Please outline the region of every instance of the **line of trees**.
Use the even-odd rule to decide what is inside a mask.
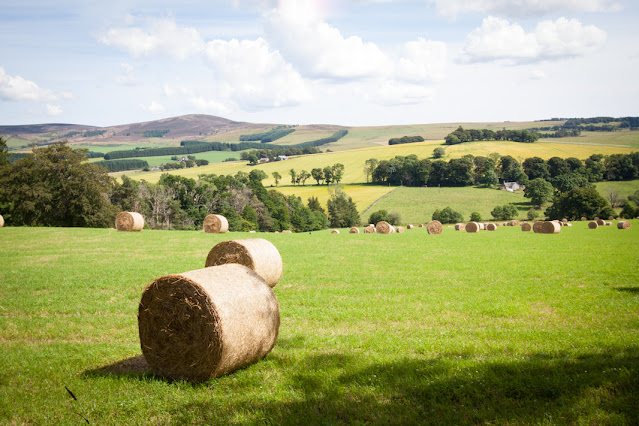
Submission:
[[[452,145],[466,142],[479,141],[488,141],[492,140],[509,141],[528,143],[536,142],[539,138],[539,136],[536,132],[527,130],[506,130],[506,129],[495,131],[488,129],[464,129],[461,125],[457,129],[446,136],[445,141],[446,145]]]
[[[410,143],[423,142],[424,138],[421,136],[404,136],[400,138],[393,138],[389,139],[388,143],[389,145],[404,144]]]
[[[324,184],[328,185],[333,184],[338,186],[341,181],[345,170],[344,165],[340,163],[336,163],[331,166],[327,166],[323,168],[313,168],[310,173],[305,170],[298,171],[294,169],[289,169],[289,174],[291,177],[291,182],[294,186],[299,184],[304,185],[309,178],[314,179],[318,185]],[[278,172],[274,172],[273,175],[276,180],[276,186],[281,178]]]
[[[265,132],[252,134],[248,135],[240,135],[239,141],[259,141],[262,143],[266,143],[274,141],[283,137],[295,131],[295,129],[291,127],[287,126],[279,126]]]
[[[147,161],[139,159],[119,159],[115,160],[108,160],[96,162],[93,164],[104,167],[110,172],[115,172],[131,170],[139,170],[144,169],[149,167]]]

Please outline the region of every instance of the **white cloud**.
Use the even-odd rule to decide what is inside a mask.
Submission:
[[[46,107],[47,116],[48,115],[53,116],[57,116],[61,114],[62,114],[63,110],[60,106],[56,105],[47,104]]]
[[[428,0],[435,4],[439,14],[452,18],[464,13],[486,13],[512,17],[520,17],[541,16],[555,13],[570,12],[612,12],[621,10],[622,8],[618,1],[612,0]]]
[[[183,60],[202,51],[205,45],[196,29],[187,27],[179,28],[173,19],[149,19],[145,28],[133,27],[111,28],[99,37],[99,41],[106,45],[125,50],[134,57],[159,56],[167,55],[176,59]]]
[[[305,74],[315,78],[346,79],[364,78],[388,74],[392,68],[392,64],[388,57],[374,43],[364,42],[361,38],[356,36],[344,37],[338,29],[320,20],[317,12],[312,8],[294,7],[290,4],[288,8],[281,7],[279,11],[274,11],[267,15],[266,28],[266,33],[274,46],[280,49],[285,58],[293,64]]]
[[[463,60],[469,62],[504,61],[510,63],[522,63],[582,56],[594,52],[603,46],[607,37],[605,32],[594,26],[584,26],[578,20],[561,18],[555,21],[544,21],[538,24],[534,32],[528,33],[518,24],[512,24],[503,18],[489,17],[484,19],[481,27],[474,30],[467,36],[463,50]]]
[[[54,101],[63,98],[71,97],[71,94],[57,94],[50,90],[41,88],[34,82],[27,80],[20,76],[13,76],[6,74],[4,68],[0,66],[0,99],[10,101]]]
[[[396,73],[398,78],[408,81],[414,82],[439,81],[443,79],[445,74],[447,52],[446,43],[431,41],[420,38],[416,41],[407,42],[403,47],[400,58],[397,62]]]
[[[259,38],[254,41],[247,40],[239,41],[234,39],[230,41],[216,40],[208,43],[206,50],[206,57],[208,62],[215,74],[215,80],[220,82],[217,89],[220,96],[229,98],[247,110],[258,110],[267,108],[296,105],[310,99],[311,95],[302,77],[290,64],[286,63],[278,51],[272,51],[264,39]]]
[[[122,74],[116,78],[116,83],[123,86],[134,86],[140,83],[134,74],[134,67],[127,63],[121,63]]]
[[[532,80],[542,80],[547,78],[547,76],[545,72],[541,70],[534,70],[530,72],[529,78]]]
[[[148,105],[140,105],[140,107],[144,110],[149,112],[153,114],[159,114],[164,112],[165,111],[165,107],[161,104],[155,101],[153,101]]]
[[[395,81],[384,81],[379,87],[374,98],[369,100],[383,105],[390,106],[416,104],[432,100],[435,92],[434,88],[415,84],[407,84]]]

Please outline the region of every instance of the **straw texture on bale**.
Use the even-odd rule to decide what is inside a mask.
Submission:
[[[352,227],[349,231],[349,233],[359,234],[360,232],[359,228],[355,227]]]
[[[4,220],[1,214],[0,217],[0,227],[3,227],[4,225]]]
[[[572,223],[565,223],[564,225],[568,227],[572,227],[573,226]]]
[[[602,219],[596,219],[597,224],[600,226],[605,226],[606,222]]]
[[[543,221],[537,221],[533,223],[532,229],[534,233],[543,233]]]
[[[405,232],[405,228],[401,226],[399,226],[396,228],[396,232],[399,233],[403,233]]]
[[[621,221],[617,223],[617,228],[620,229],[630,229],[631,227],[631,226],[630,222],[626,221]]]
[[[229,227],[227,218],[221,215],[211,214],[205,217],[203,224],[203,228],[205,233],[224,233],[228,232]]]
[[[283,230],[282,233],[288,234],[292,234],[292,231],[290,230]]]
[[[476,222],[470,222],[466,224],[465,227],[466,232],[471,233],[478,233],[480,229],[479,224]]]
[[[280,280],[283,272],[283,264],[281,256],[278,250],[272,243],[267,240],[259,238],[252,239],[243,239],[220,242],[212,248],[206,258],[205,267],[217,266],[227,264],[239,264],[247,267],[259,275],[270,287],[274,287]]]
[[[341,232],[337,229],[333,229],[331,232],[331,234],[338,234]]]
[[[407,229],[414,229],[414,225],[410,224],[408,226],[407,224]]]
[[[376,233],[376,228],[374,227],[369,227],[371,226],[364,228],[364,233]]]
[[[465,224],[461,223],[457,223],[455,226],[455,230],[459,230],[458,231],[466,229],[465,228]]]
[[[485,224],[483,223],[478,223],[480,231],[481,230],[485,230]]]
[[[229,264],[159,277],[144,290],[138,313],[139,334],[142,352],[148,364],[155,374],[172,379],[199,382],[224,375],[257,361],[269,353],[274,346],[278,336],[280,322],[279,305],[272,289],[254,272],[243,265]]]
[[[144,220],[143,216],[139,213],[135,212],[120,212],[116,217],[115,226],[118,231],[132,232],[133,231],[141,231],[144,226]]]
[[[423,224],[419,224],[418,227],[421,228],[425,227],[425,225]]]
[[[493,223],[488,223],[486,226],[486,230],[489,231],[496,231],[497,229],[497,225]]]
[[[428,234],[436,234],[434,235],[442,234],[443,230],[443,226],[440,221],[434,220],[427,224],[427,230]]]
[[[557,222],[551,221],[544,221],[546,222],[542,222],[542,233],[547,234],[556,234],[560,233],[561,229],[561,225]]]
[[[587,221],[587,218],[585,217],[581,217],[581,221]]]
[[[390,234],[394,232],[394,227],[387,222],[385,221],[381,221],[377,223],[376,228],[376,232],[380,234]]]
[[[597,229],[599,225],[598,224],[596,221],[590,221],[588,225],[589,229]]]
[[[605,222],[605,226],[612,226],[612,222]]]
[[[609,216],[609,220],[614,220],[615,219],[614,216]]]
[[[522,231],[526,232],[530,232],[532,229],[532,225],[529,223],[527,222],[525,222],[521,224],[521,227]]]
[[[519,226],[520,224],[519,220],[514,220],[510,221],[510,226]]]

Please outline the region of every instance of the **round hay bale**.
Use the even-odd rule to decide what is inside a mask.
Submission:
[[[614,220],[615,219],[614,216],[609,216],[609,220]]]
[[[480,231],[481,230],[485,230],[485,223],[478,223]]]
[[[350,228],[349,233],[359,234],[360,232],[359,228],[355,227],[351,227],[353,228]]]
[[[518,220],[512,220],[509,222],[510,226],[518,226],[520,225],[520,221]]]
[[[414,229],[414,225],[410,224],[408,224],[407,227],[407,229]]]
[[[396,228],[396,232],[399,233],[403,233],[405,232],[405,228],[401,226],[399,226]]]
[[[426,226],[423,224],[419,224],[418,226],[419,228],[423,228]]]
[[[460,231],[465,229],[465,224],[461,223],[457,223],[456,225],[455,223],[455,230],[456,230]]]
[[[597,229],[599,225],[598,224],[596,221],[591,221],[590,223],[589,221],[588,228],[591,229]]]
[[[630,222],[626,221],[621,221],[617,223],[617,228],[620,229],[630,229],[631,227],[631,226]]]
[[[602,219],[596,219],[597,224],[600,226],[605,226],[606,224],[606,222]]]
[[[376,228],[374,227],[369,227],[371,226],[364,228],[364,233],[376,233]]]
[[[497,229],[497,225],[493,223],[488,223],[486,226],[486,230],[489,231],[496,231]]]
[[[548,234],[556,234],[560,233],[561,229],[561,225],[557,222],[553,221],[544,221],[546,222],[542,222],[542,226],[541,233]]]
[[[272,289],[254,272],[245,266],[235,263],[159,277],[144,290],[139,306],[138,319],[140,341],[143,354],[153,372],[161,376],[176,380],[203,381],[229,373],[259,360],[269,353],[277,340],[280,322],[279,305]]]
[[[212,248],[206,258],[205,267],[217,266],[227,264],[239,264],[247,267],[259,275],[270,287],[274,287],[279,281],[283,272],[283,264],[281,256],[278,250],[272,243],[267,240],[259,238],[243,239],[220,242]]]
[[[115,226],[118,231],[123,231],[127,232],[140,231],[144,228],[144,220],[143,216],[139,213],[135,212],[120,212],[116,217]]]
[[[341,232],[337,229],[333,229],[331,232],[331,234],[338,234]]]
[[[290,230],[282,230],[282,233],[285,234],[292,234],[292,231]]]
[[[442,234],[443,230],[443,226],[440,221],[434,220],[427,224],[427,230],[428,234],[436,234],[434,235]]]
[[[1,214],[0,217],[0,227],[3,227],[4,225],[4,220]]]
[[[397,232],[396,227],[392,225],[391,226],[391,232],[389,233],[393,234]]]
[[[229,228],[228,221],[223,215],[210,214],[205,217],[203,224],[203,228],[205,233],[227,233]]]
[[[394,227],[387,222],[385,221],[380,221],[376,226],[376,232],[380,234],[390,234],[394,232]]]
[[[522,231],[526,232],[530,232],[532,229],[532,225],[529,223],[527,222],[525,222],[521,224],[521,227]]]
[[[464,228],[466,232],[471,233],[478,233],[480,229],[479,224],[476,222],[470,222],[466,224]]]
[[[534,233],[543,233],[542,229],[543,227],[543,221],[535,221],[533,224],[532,229]]]
[[[612,226],[612,222],[605,222],[605,226]]]
[[[572,223],[565,223],[564,226],[571,227],[573,226]]]
[[[587,218],[585,217],[581,217],[581,221],[587,221]]]

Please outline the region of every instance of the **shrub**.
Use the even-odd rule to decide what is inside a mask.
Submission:
[[[473,222],[480,222],[482,219],[480,213],[476,212],[472,212],[470,216],[470,221]]]
[[[432,220],[436,220],[442,223],[442,224],[455,223],[463,222],[463,216],[458,212],[453,210],[449,207],[443,208],[445,209],[435,211],[432,216]]]
[[[383,209],[372,213],[369,217],[369,223],[376,224],[381,221],[385,221],[395,226],[401,224],[401,217],[399,213],[395,212],[388,213],[388,211]]]
[[[492,217],[498,220],[512,220],[517,214],[517,208],[511,204],[507,204],[502,206],[496,206],[491,212]]]
[[[623,218],[631,219],[636,217],[639,213],[639,209],[637,207],[636,203],[632,201],[627,201],[624,206],[619,215]]]
[[[538,211],[533,208],[531,208],[527,213],[527,219],[530,221],[534,221],[539,215]]]

